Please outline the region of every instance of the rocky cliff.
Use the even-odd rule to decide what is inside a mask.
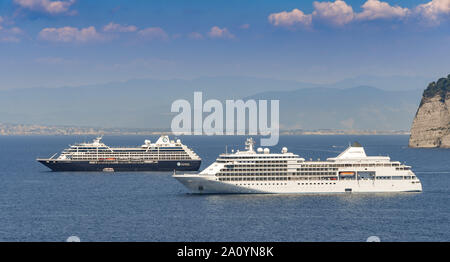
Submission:
[[[409,147],[432,148],[437,147],[450,148],[450,75],[446,78],[442,78],[435,82],[430,83],[424,92],[421,102],[413,122],[409,142]]]

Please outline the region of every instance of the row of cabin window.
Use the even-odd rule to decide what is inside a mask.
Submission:
[[[82,153],[84,154],[74,153],[70,155],[77,155],[84,156],[82,155],[96,156],[113,156],[111,157],[118,156],[127,156],[131,155],[132,156],[137,156],[156,155],[189,155],[186,153],[161,153],[157,154],[153,153],[140,154],[136,153],[113,153],[115,154],[109,153],[102,153],[91,152],[87,153]]]
[[[260,184],[256,183],[252,183],[250,184],[239,184],[237,185],[242,185],[244,186],[249,185],[247,186],[254,185],[262,185],[260,186],[267,185],[287,185],[287,183],[276,183],[270,184],[272,183],[262,183]],[[336,183],[334,182],[328,182],[330,183],[324,182],[326,183],[297,183],[297,185],[336,185]]]
[[[336,171],[339,169],[337,168],[299,168],[296,170],[301,171]]]
[[[144,149],[128,150],[111,150],[107,149],[97,150],[93,149],[89,150],[81,149],[78,150],[74,149],[68,149],[70,150],[66,150],[66,152],[106,152],[117,153],[140,152],[155,152],[153,153],[160,152],[182,152],[186,151],[182,149],[164,150],[148,150]]]
[[[258,185],[256,186],[261,185],[261,186],[264,185],[271,185],[275,186],[276,184],[276,186],[283,185],[287,185],[287,183],[263,183],[265,184],[261,183],[261,184],[258,183],[254,184],[256,183],[247,184],[243,183],[245,184],[236,184],[240,186],[245,186],[249,185],[247,186],[254,185]]]
[[[271,161],[260,160],[256,160],[254,161],[238,161],[238,163],[254,163],[259,164],[263,163],[272,164],[282,163],[286,164],[289,162],[287,161],[279,161],[275,160]]]
[[[290,177],[285,174],[267,174],[265,177],[260,174],[245,174],[248,176],[259,176],[261,177],[234,176],[231,174],[220,174],[220,173],[216,175],[219,177],[219,180],[223,179],[225,181],[238,181],[245,180],[243,181],[264,180],[320,180],[335,180],[336,176],[328,177],[310,178],[306,178]],[[374,179],[381,180],[405,180],[414,179],[416,176],[378,176]],[[340,177],[340,180],[354,180],[356,179],[355,175],[350,177]],[[365,177],[358,177],[358,180],[373,180],[373,178]],[[270,177],[275,175],[276,176],[284,176],[282,177]],[[231,178],[225,177],[223,176],[232,176]],[[322,174],[325,175],[327,174]]]
[[[226,168],[222,170],[225,172],[238,172],[245,171],[243,172],[254,171],[287,171],[287,168],[248,168],[250,169],[237,168],[229,169],[231,168]]]
[[[329,177],[313,178],[315,179],[310,178],[300,179],[302,178],[286,177],[219,177],[219,181],[281,181],[286,180],[284,181],[295,180],[324,180],[322,181],[336,180],[336,177]]]
[[[375,167],[375,166],[379,167],[383,167],[400,166],[400,164],[396,163],[367,163],[361,164],[363,163],[359,163],[357,164],[302,164],[300,168],[326,168],[347,167]],[[287,161],[260,161],[254,160],[256,161],[239,161],[239,163],[253,163],[257,164],[264,163],[270,164],[272,165],[278,163],[283,163],[287,164]],[[223,163],[228,163],[228,161],[221,159],[220,159],[216,162]],[[400,167],[400,170],[409,170],[409,167]],[[304,162],[302,161],[298,161],[298,163],[302,163]],[[235,164],[238,165],[240,164]]]
[[[150,160],[169,159],[177,160],[178,159],[192,159],[188,156],[179,156],[181,157],[173,156],[160,156],[159,158],[155,157],[134,158],[119,158],[116,160],[126,160],[135,159]],[[71,157],[71,159],[76,160],[96,160],[101,159],[101,157],[97,158],[98,157]]]
[[[277,181],[290,180],[289,177],[260,177],[262,178],[254,177],[250,177],[252,178],[246,177],[233,177],[229,178],[219,178],[219,181]]]
[[[233,156],[235,155],[229,156],[221,156],[221,158],[226,159],[262,159],[281,159],[294,158],[298,158],[298,156],[272,156],[268,155],[268,156],[258,154],[260,155],[252,156]]]
[[[334,172],[306,172],[296,173],[288,172],[290,173],[285,172],[281,173],[274,173],[270,171],[277,171],[275,170],[271,170],[267,173],[240,173],[228,172],[225,170],[217,174],[217,176],[270,176],[274,175],[279,176],[283,175],[302,176],[310,176],[314,175],[316,176],[325,175],[323,176],[330,175],[336,175],[336,173]]]
[[[232,164],[227,165],[229,166],[233,166],[233,168],[238,168],[236,167],[243,168],[247,168],[264,167],[286,167],[287,169],[287,164],[282,165],[276,164],[260,164],[248,165]]]
[[[305,168],[316,167],[369,167],[380,166],[387,167],[396,166],[400,166],[400,164],[396,163],[357,163],[353,164],[304,164],[301,166]]]

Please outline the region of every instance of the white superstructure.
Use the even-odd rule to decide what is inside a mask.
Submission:
[[[367,156],[362,146],[356,142],[336,157],[329,158],[325,161],[307,161],[295,154],[291,153],[284,147],[280,153],[270,153],[269,149],[258,148],[255,152],[252,138],[246,140],[246,150],[228,154],[221,154],[215,162],[198,174],[176,174],[172,176],[195,193],[334,193],[357,192],[422,192],[421,183],[412,171],[410,166],[405,165],[397,161],[391,161],[389,157],[379,156]]]
[[[147,161],[170,160],[200,160],[200,158],[195,152],[185,145],[178,138],[176,141],[170,140],[167,135],[162,135],[154,144],[149,140],[145,140],[143,145],[139,147],[110,147],[101,142],[102,137],[97,137],[90,143],[80,143],[70,146],[70,148],[66,149],[58,156],[58,160],[98,161]]]

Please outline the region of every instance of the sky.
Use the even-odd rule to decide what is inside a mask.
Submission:
[[[73,86],[121,81],[138,78],[171,79],[175,78],[188,79],[216,76],[248,76],[318,83],[329,83],[363,75],[388,76],[419,76],[437,78],[449,75],[450,69],[450,0],[344,0],[330,1],[270,0],[197,0],[193,1],[165,0],[111,0],[105,1],[75,0],[0,0],[0,90],[20,88]]]

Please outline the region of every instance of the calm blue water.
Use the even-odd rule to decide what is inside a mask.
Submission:
[[[370,155],[386,155],[411,165],[422,182],[424,191],[420,193],[387,194],[311,195],[189,195],[187,190],[167,173],[52,173],[35,161],[36,156],[45,157],[66,148],[68,144],[89,140],[93,137],[69,136],[45,136],[41,137],[0,137],[0,241],[65,241],[69,236],[76,235],[83,241],[364,241],[371,235],[379,236],[382,241],[450,241],[450,149],[407,149],[408,136],[291,136],[281,137],[279,146],[271,149],[277,151],[283,146],[307,159],[325,158],[335,156],[351,142],[356,140],[363,144]],[[242,148],[244,137],[183,137],[183,142],[191,146],[203,159],[202,168],[214,161],[218,154],[224,151],[225,143],[230,148]],[[110,145],[140,145],[145,139],[140,136],[104,136],[104,142]],[[157,137],[149,137],[153,142]]]

